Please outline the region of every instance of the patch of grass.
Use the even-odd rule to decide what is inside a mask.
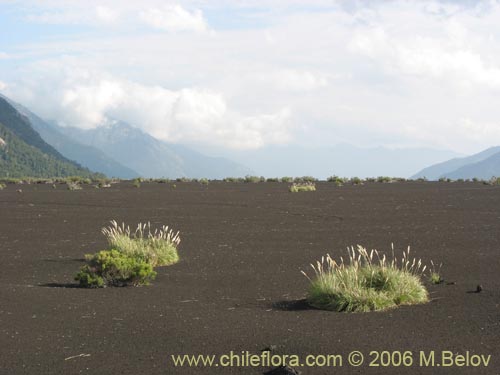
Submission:
[[[141,259],[152,265],[153,267],[170,265],[178,262],[179,258],[177,248],[180,242],[179,232],[175,233],[165,225],[159,229],[152,230],[150,223],[145,224],[139,223],[134,233],[123,222],[120,226],[114,219],[110,226],[102,229],[102,233],[106,236],[110,247],[130,256]]]
[[[316,191],[316,188],[314,183],[306,182],[308,183],[294,183],[290,186],[289,191],[293,193],[307,191]]]
[[[67,186],[68,190],[74,191],[75,190],[80,190],[82,189],[81,185],[77,182],[67,180]]]
[[[349,256],[346,262],[342,259],[339,264],[328,255],[324,257],[315,265],[311,265],[315,273],[314,278],[309,278],[306,273],[302,272],[311,282],[307,300],[310,305],[320,309],[350,312],[363,312],[384,310],[398,306],[424,303],[429,300],[429,294],[421,281],[421,277],[426,268],[421,261],[410,257],[410,249],[403,253],[400,261],[394,255],[394,248],[391,261],[384,255],[380,255],[375,249],[370,252],[358,245],[357,250],[352,247],[348,250]]]
[[[436,268],[436,267],[432,260],[431,261],[431,268],[429,276],[429,281],[433,284],[440,284],[445,280],[441,277],[441,273],[442,263]]]
[[[114,249],[110,250],[104,250],[92,255],[86,255],[87,263],[74,278],[79,282],[80,286],[90,288],[96,288],[108,286],[146,285],[156,277],[156,273],[153,269],[152,265],[139,257],[132,256],[117,250]]]
[[[7,186],[5,184],[1,183],[0,184],[0,190],[2,190]]]
[[[141,186],[141,182],[144,181],[140,178],[135,178],[132,183],[133,183],[133,186],[137,188],[140,188]]]

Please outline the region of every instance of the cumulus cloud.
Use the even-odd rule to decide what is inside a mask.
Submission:
[[[12,96],[46,118],[56,118],[61,125],[85,128],[93,128],[104,125],[115,119],[123,120],[139,128],[160,139],[171,142],[198,143],[241,149],[258,148],[268,144],[284,143],[290,141],[290,111],[286,107],[273,113],[244,114],[230,108],[226,100],[222,94],[209,89],[191,88],[172,90],[159,86],[151,86],[117,78],[101,72],[90,72],[80,68],[60,67],[56,64],[49,64],[44,66],[47,82],[37,81],[36,85],[25,84],[10,89]],[[45,97],[43,102],[38,101],[40,97]],[[51,96],[44,95],[50,90]]]
[[[192,11],[188,11],[179,5],[175,4],[176,5],[165,5],[159,8],[150,8],[141,12],[140,16],[143,21],[150,26],[159,29],[167,31],[194,31],[198,32],[202,31],[206,31],[208,27],[201,11],[197,9]]]

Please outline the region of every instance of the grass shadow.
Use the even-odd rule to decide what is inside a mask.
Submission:
[[[306,299],[300,299],[298,300],[286,300],[274,302],[272,305],[273,308],[277,310],[286,311],[296,311],[313,310],[317,310],[317,309],[309,305]]]

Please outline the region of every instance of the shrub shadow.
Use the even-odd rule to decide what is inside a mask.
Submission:
[[[82,288],[79,284],[75,283],[47,283],[43,284],[41,284],[37,285],[40,287],[57,288]]]

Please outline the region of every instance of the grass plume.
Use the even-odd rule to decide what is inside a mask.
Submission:
[[[310,279],[306,272],[301,271],[311,282],[307,300],[311,306],[321,309],[351,312],[363,312],[388,309],[400,305],[418,304],[427,302],[429,298],[428,292],[421,282],[421,277],[426,269],[421,260],[410,257],[410,247],[405,251],[400,259],[394,256],[394,250],[392,246],[392,260],[374,250],[368,251],[363,247],[358,245],[356,249],[352,247],[348,249],[348,260],[346,261],[341,257],[339,263],[328,255],[313,265],[314,277]]]
[[[159,266],[171,265],[178,262],[179,258],[177,248],[180,242],[179,232],[175,232],[167,226],[163,226],[159,229],[152,230],[150,223],[139,223],[135,231],[131,231],[130,227],[123,223],[120,225],[113,219],[110,226],[102,229],[102,233],[106,236],[110,248],[115,249],[128,255],[143,259],[154,267]]]

